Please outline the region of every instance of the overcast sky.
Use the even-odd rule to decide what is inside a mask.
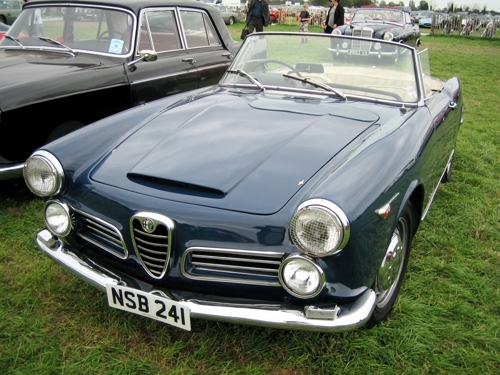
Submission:
[[[428,4],[434,8],[439,9],[446,7],[448,3],[453,3],[457,7],[461,7],[463,8],[467,6],[481,10],[482,10],[485,5],[487,10],[494,10],[500,12],[500,0],[427,0]],[[420,0],[414,0],[416,6],[420,5]],[[403,0],[406,6],[410,2],[407,0]],[[399,1],[392,0],[396,3]]]

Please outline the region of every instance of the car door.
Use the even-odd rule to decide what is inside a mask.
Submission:
[[[185,39],[182,34],[178,13],[175,7],[159,8],[147,9],[141,13],[136,44],[135,58],[139,58],[139,51],[152,50],[158,54],[158,59],[154,61],[141,61],[126,67],[127,73],[131,87],[132,105],[137,105],[178,93],[198,88],[200,79],[198,70],[186,47]]]
[[[201,10],[197,10],[190,8],[180,8],[179,11],[185,41],[193,66],[197,67],[199,74],[199,87],[217,84],[231,62],[231,54],[223,45],[217,33],[214,25],[207,13]]]

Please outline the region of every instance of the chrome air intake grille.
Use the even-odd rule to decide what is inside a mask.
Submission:
[[[120,232],[116,227],[96,217],[76,209],[74,209],[75,213],[75,219],[79,224],[79,228],[77,232],[78,236],[83,239],[102,249],[111,253],[123,259],[127,257],[128,252]]]
[[[352,49],[355,50],[366,51],[370,51],[371,45],[371,43],[367,41],[361,40],[353,40],[352,43]],[[352,30],[352,35],[358,37],[372,38],[373,33],[373,29],[369,28],[356,28]]]
[[[164,276],[169,261],[172,241],[172,232],[174,228],[174,224],[172,220],[164,216],[154,213],[142,212],[131,217],[130,226],[134,248],[139,259],[146,272],[151,276],[158,279]]]
[[[204,248],[194,247],[186,250],[183,257],[182,266],[182,271],[185,276],[191,279],[219,281],[220,282],[235,282],[251,284],[270,285],[279,285],[278,271],[284,254],[276,252],[262,252],[232,249]]]

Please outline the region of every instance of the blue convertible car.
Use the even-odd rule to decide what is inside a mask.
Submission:
[[[188,330],[196,318],[291,329],[336,332],[377,324],[388,316],[397,297],[408,264],[413,237],[428,211],[440,183],[449,180],[463,111],[461,85],[456,76],[445,82],[430,76],[427,51],[384,40],[356,39],[396,49],[400,57],[396,63],[371,55],[334,62],[330,50],[332,43],[352,42],[351,37],[320,34],[260,33],[249,35],[218,85],[163,99],[111,116],[51,143],[33,153],[24,166],[25,182],[36,195],[47,198],[44,210],[46,227],[38,233],[36,241],[41,251],[86,282],[106,292],[108,305]]]

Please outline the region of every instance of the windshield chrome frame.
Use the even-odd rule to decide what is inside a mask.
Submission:
[[[403,44],[390,41],[385,41],[378,39],[340,35],[341,36],[332,36],[329,34],[307,33],[281,32],[269,32],[265,31],[257,34],[249,34],[247,38],[259,38],[268,35],[290,35],[299,38],[306,37],[344,38],[349,39],[362,40],[371,42],[375,41],[406,48],[411,54],[414,65],[415,80],[419,97],[418,101],[412,102],[397,101],[393,100],[376,98],[369,96],[345,93],[346,99],[367,101],[371,102],[408,107],[419,107],[424,106],[427,98],[425,94],[425,89],[423,81],[422,68],[420,61],[417,55],[418,50],[410,46]],[[273,86],[263,84],[264,88],[268,90],[280,91],[284,93],[297,92],[301,92],[308,95],[312,94],[318,96],[328,97],[332,98],[336,96],[326,91],[322,91],[302,88],[292,88],[280,86]],[[246,89],[262,90],[255,85],[248,83],[228,83],[223,81],[227,74],[226,72],[217,85],[224,88],[235,87],[240,87]],[[228,69],[230,71],[237,60],[238,55],[247,41],[246,39]]]
[[[53,8],[73,7],[76,8],[89,8],[113,10],[129,14],[132,18],[133,22],[131,29],[131,34],[132,34],[130,42],[131,47],[127,54],[121,54],[119,55],[110,53],[100,52],[84,49],[72,48],[72,50],[78,53],[83,53],[116,58],[127,59],[131,57],[135,50],[137,29],[137,15],[128,9],[115,6],[109,6],[90,3],[74,3],[70,2],[64,3],[31,3],[29,2],[25,4],[21,13],[27,9],[52,7]],[[47,43],[47,46],[24,46],[22,47],[16,44],[11,46],[0,45],[0,49],[10,49],[45,51],[61,52],[68,53],[68,51],[61,47],[53,47]],[[6,35],[9,35],[10,28]]]

